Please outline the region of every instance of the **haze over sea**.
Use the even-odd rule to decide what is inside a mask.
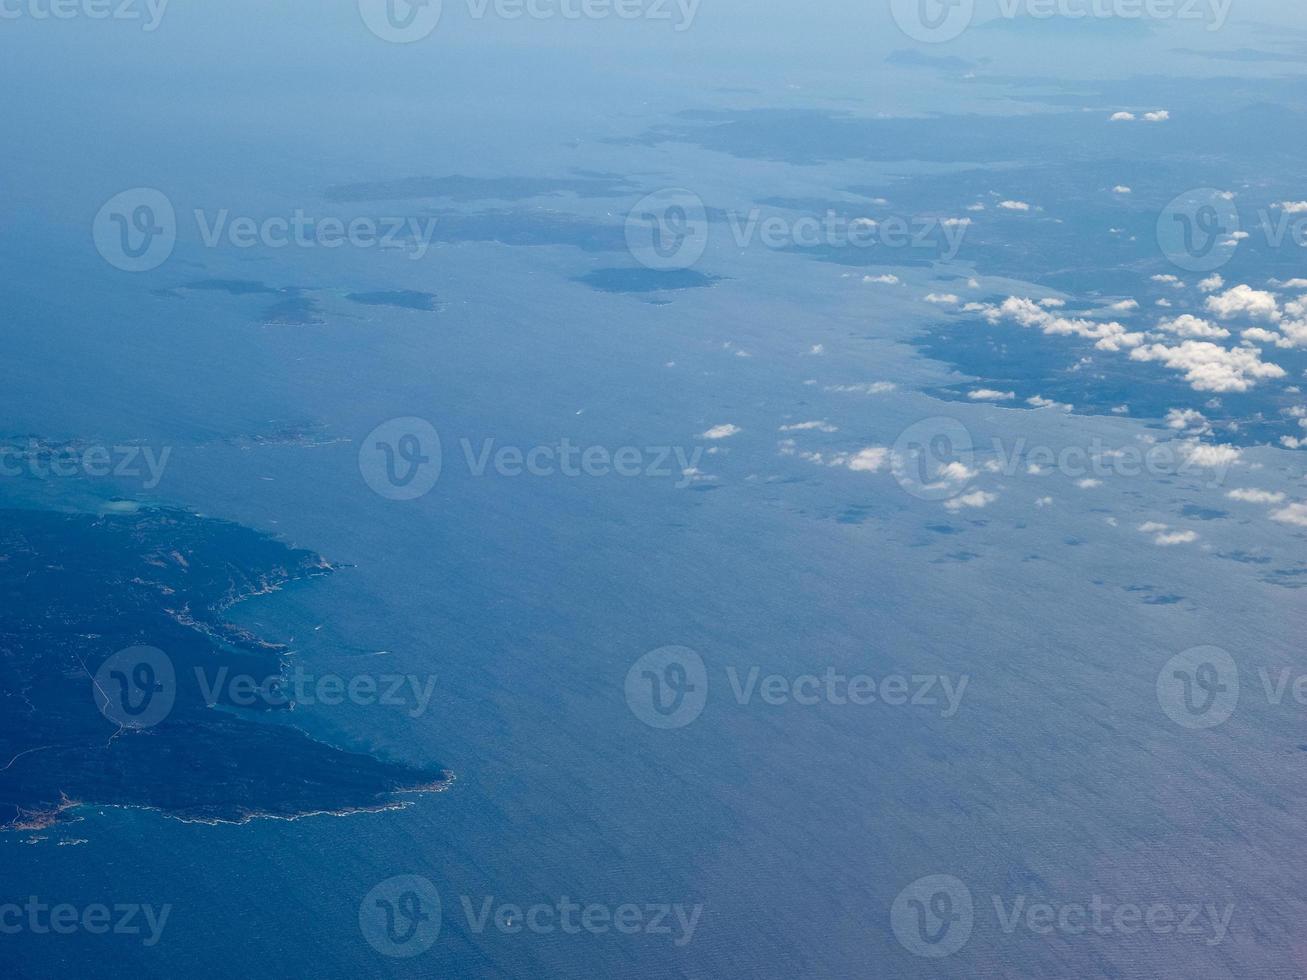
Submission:
[[[167,8],[155,31],[120,20],[0,20],[6,179],[0,191],[0,315],[5,325],[2,441],[167,449],[162,476],[0,477],[4,507],[83,512],[165,505],[240,524],[325,556],[338,570],[235,605],[230,615],[316,675],[434,677],[430,702],[301,704],[288,722],[329,744],[415,767],[447,767],[454,784],[382,812],[228,824],[185,823],[155,810],[84,805],[71,823],[0,834],[0,901],[171,907],[157,944],[133,935],[0,934],[7,976],[631,977],[1307,976],[1300,846],[1307,827],[1307,742],[1291,679],[1304,671],[1304,413],[1303,247],[1263,231],[1301,200],[1307,18],[1294,3],[1237,3],[1224,20],[1009,17],[982,3],[973,27],[942,45],[906,35],[884,4],[705,1],[662,18],[506,18],[448,2],[433,34],[412,44],[386,43],[349,2],[292,11],[234,0]],[[96,247],[95,217],[115,195],[147,187],[176,212],[175,247],[157,267],[132,274]],[[359,920],[375,888],[400,875],[427,878],[442,898],[439,936],[417,956],[388,956]],[[962,883],[975,905],[966,942],[945,959],[918,955],[901,934],[905,888],[936,874]],[[1239,704],[1210,728],[1176,722],[1166,680],[1174,657],[1207,646],[1229,653]],[[1094,897],[1142,908],[1199,906],[1196,930],[1011,926],[1013,904],[1089,905]],[[1177,252],[1158,222],[1179,197],[1228,193],[1245,232],[1219,264]],[[368,442],[413,432],[419,418],[439,432],[440,478],[417,500],[377,491]],[[667,909],[668,930],[521,929],[524,909],[564,903]],[[667,685],[686,679],[647,653],[682,646],[701,713],[675,728],[641,699],[644,663]],[[647,210],[705,239],[702,258],[658,266],[659,248],[629,243]],[[389,243],[270,240],[299,213],[313,224],[367,217]],[[1180,347],[1185,313],[1226,332],[1203,372],[1153,345]],[[630,474],[558,463],[562,441],[636,460]],[[804,217],[881,236],[859,248],[797,223]],[[1135,470],[1114,461],[1160,444],[1171,454]],[[859,705],[843,679],[874,678],[876,700]],[[547,447],[532,471],[494,453]],[[917,245],[884,237],[900,219]]]

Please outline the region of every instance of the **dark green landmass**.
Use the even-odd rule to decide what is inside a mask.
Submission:
[[[412,767],[334,748],[286,724],[268,724],[253,713],[287,710],[272,699],[234,713],[225,690],[210,707],[195,668],[263,678],[280,675],[285,649],[226,622],[224,613],[241,600],[333,571],[324,559],[241,526],[177,511],[156,509],[103,515],[0,509],[0,830],[42,827],[66,818],[80,804],[150,807],[182,819],[237,822],[254,817],[377,809],[395,805],[395,793],[440,790],[452,777],[437,767]],[[148,728],[124,727],[103,714],[93,694],[96,671],[117,652],[140,645],[164,650],[175,670],[175,702],[165,718]]]

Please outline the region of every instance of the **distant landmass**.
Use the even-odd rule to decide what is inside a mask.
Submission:
[[[102,515],[10,509],[0,510],[0,697],[0,830],[36,829],[70,818],[80,804],[149,807],[180,819],[217,822],[384,809],[399,805],[395,794],[439,791],[453,778],[445,769],[411,767],[326,745],[287,725],[263,723],[248,712],[290,710],[293,706],[269,697],[233,712],[230,687],[213,692],[202,678],[226,668],[229,676],[279,677],[286,649],[226,622],[223,613],[245,599],[334,571],[322,556],[291,547],[246,527],[173,509],[130,510]],[[155,694],[169,702],[166,714],[143,712],[147,725],[119,715],[114,699],[122,693],[124,709],[141,710]],[[166,666],[122,654],[133,649],[165,650]],[[126,697],[128,683],[140,688]]]

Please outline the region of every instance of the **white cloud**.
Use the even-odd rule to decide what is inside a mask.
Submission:
[[[820,431],[826,433],[833,433],[838,431],[838,428],[825,421],[810,421],[806,422],[789,424],[781,426],[778,431],[784,432],[803,431]]]
[[[1157,535],[1154,539],[1154,543],[1159,546],[1166,547],[1195,542],[1198,538],[1197,533],[1191,530],[1184,530],[1182,531],[1164,532]]]
[[[872,283],[898,285],[901,281],[896,275],[890,274],[884,274],[876,276],[866,275],[863,279],[863,283]]]
[[[1084,478],[1076,482],[1076,486],[1082,489],[1093,489],[1102,485],[1102,481],[1094,478]]]
[[[1194,390],[1220,392],[1244,392],[1254,387],[1259,380],[1285,377],[1285,372],[1279,365],[1261,361],[1261,350],[1253,348],[1226,349],[1210,342],[1187,340],[1178,346],[1170,347],[1161,344],[1139,347],[1131,352],[1131,359],[1147,362],[1161,362],[1168,368],[1185,373],[1186,379]]]
[[[1221,294],[1209,296],[1205,304],[1209,311],[1226,318],[1242,315],[1277,322],[1281,317],[1275,295],[1267,291],[1256,290],[1245,284],[1241,284]]]
[[[941,305],[955,305],[960,302],[959,297],[953,294],[946,294],[930,293],[924,297],[925,301],[931,303]]]
[[[1224,287],[1225,282],[1222,276],[1215,273],[1209,277],[1202,280],[1198,283],[1198,287],[1201,292],[1208,293],[1213,292]]]
[[[1192,409],[1170,409],[1165,417],[1165,421],[1168,428],[1182,431],[1187,430],[1195,430],[1204,434],[1211,429],[1206,417],[1200,412]]]
[[[1301,503],[1293,503],[1271,514],[1272,519],[1282,523],[1303,527],[1307,527],[1307,504]]]
[[[889,461],[889,450],[881,447],[867,447],[848,457],[838,457],[849,470],[861,472],[873,472],[881,470]]]
[[[1133,299],[1128,299],[1116,302],[1108,306],[1106,309],[1112,312],[1129,312],[1139,309],[1139,303]]]
[[[1026,400],[1029,405],[1036,408],[1053,408],[1068,412],[1072,411],[1074,406],[1067,403],[1063,403],[1037,395],[1031,397]]]
[[[713,426],[703,433],[702,432],[701,438],[712,440],[718,440],[727,438],[738,434],[743,430],[739,427],[730,423]]]
[[[1036,328],[1048,335],[1072,335],[1094,340],[1099,349],[1111,351],[1137,346],[1145,340],[1144,334],[1130,331],[1117,321],[1099,322],[1086,319],[1073,319],[1055,316],[1027,298],[1010,297],[999,306],[989,306],[984,309],[986,318],[995,323],[1005,319],[1013,320],[1022,326]]]
[[[1159,322],[1157,328],[1162,331],[1183,337],[1198,338],[1226,338],[1230,337],[1230,331],[1211,322],[1194,316],[1190,314],[1184,314],[1175,318]]]
[[[851,384],[827,386],[824,390],[835,393],[881,394],[895,391],[898,386],[894,382],[881,381],[872,383],[858,384]]]
[[[1242,451],[1234,446],[1215,444],[1206,444],[1193,440],[1180,445],[1181,452],[1187,465],[1208,468],[1222,468],[1230,466],[1241,457]]]
[[[1016,396],[1014,392],[1003,392],[992,389],[982,389],[970,391],[967,397],[973,400],[1000,401],[1014,400]]]
[[[956,512],[964,508],[984,508],[995,502],[998,498],[997,494],[980,490],[976,490],[946,501],[945,506],[948,510]]]
[[[1250,342],[1270,344],[1282,347],[1293,346],[1282,334],[1259,327],[1254,327],[1241,330],[1241,337]]]
[[[1228,498],[1242,502],[1267,505],[1281,503],[1285,500],[1286,494],[1279,492],[1274,492],[1250,488],[1242,488],[1229,491]]]
[[[1043,508],[1050,506],[1054,503],[1054,499],[1050,496],[1046,496],[1035,499],[1035,503],[1036,507]]]
[[[1115,194],[1127,195],[1132,193],[1132,188],[1125,185],[1117,185],[1112,189]]]
[[[1110,117],[1109,121],[1134,121],[1138,118],[1133,113],[1125,111],[1120,111],[1115,113]]]
[[[817,356],[822,355],[826,352],[823,344],[815,344],[810,347],[808,354]]]
[[[1166,121],[1170,119],[1170,114],[1168,110],[1158,110],[1150,112],[1144,114],[1143,120],[1149,122],[1155,122]]]
[[[1307,213],[1307,201],[1282,201],[1277,206],[1289,214],[1298,214]]]
[[[1158,274],[1151,277],[1151,281],[1170,286],[1173,288],[1179,289],[1184,287],[1184,282],[1178,277],[1172,274]]]
[[[1008,200],[1004,200],[997,205],[1001,209],[1023,212],[1027,212],[1031,210],[1031,205],[1025,201]]]

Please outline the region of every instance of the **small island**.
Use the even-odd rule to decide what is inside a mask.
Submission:
[[[266,678],[282,671],[287,650],[225,621],[224,612],[245,599],[335,571],[325,559],[245,527],[173,509],[136,509],[94,514],[0,509],[0,762],[0,830],[31,830],[71,819],[79,805],[106,805],[150,808],[183,820],[239,823],[254,818],[383,810],[400,806],[402,794],[440,791],[453,777],[440,767],[416,767],[332,747],[289,725],[264,723],[255,713],[289,710],[274,700],[236,711],[203,688],[196,667]],[[146,727],[118,724],[93,695],[96,674],[120,651],[141,646],[165,650],[175,675],[166,717]]]

